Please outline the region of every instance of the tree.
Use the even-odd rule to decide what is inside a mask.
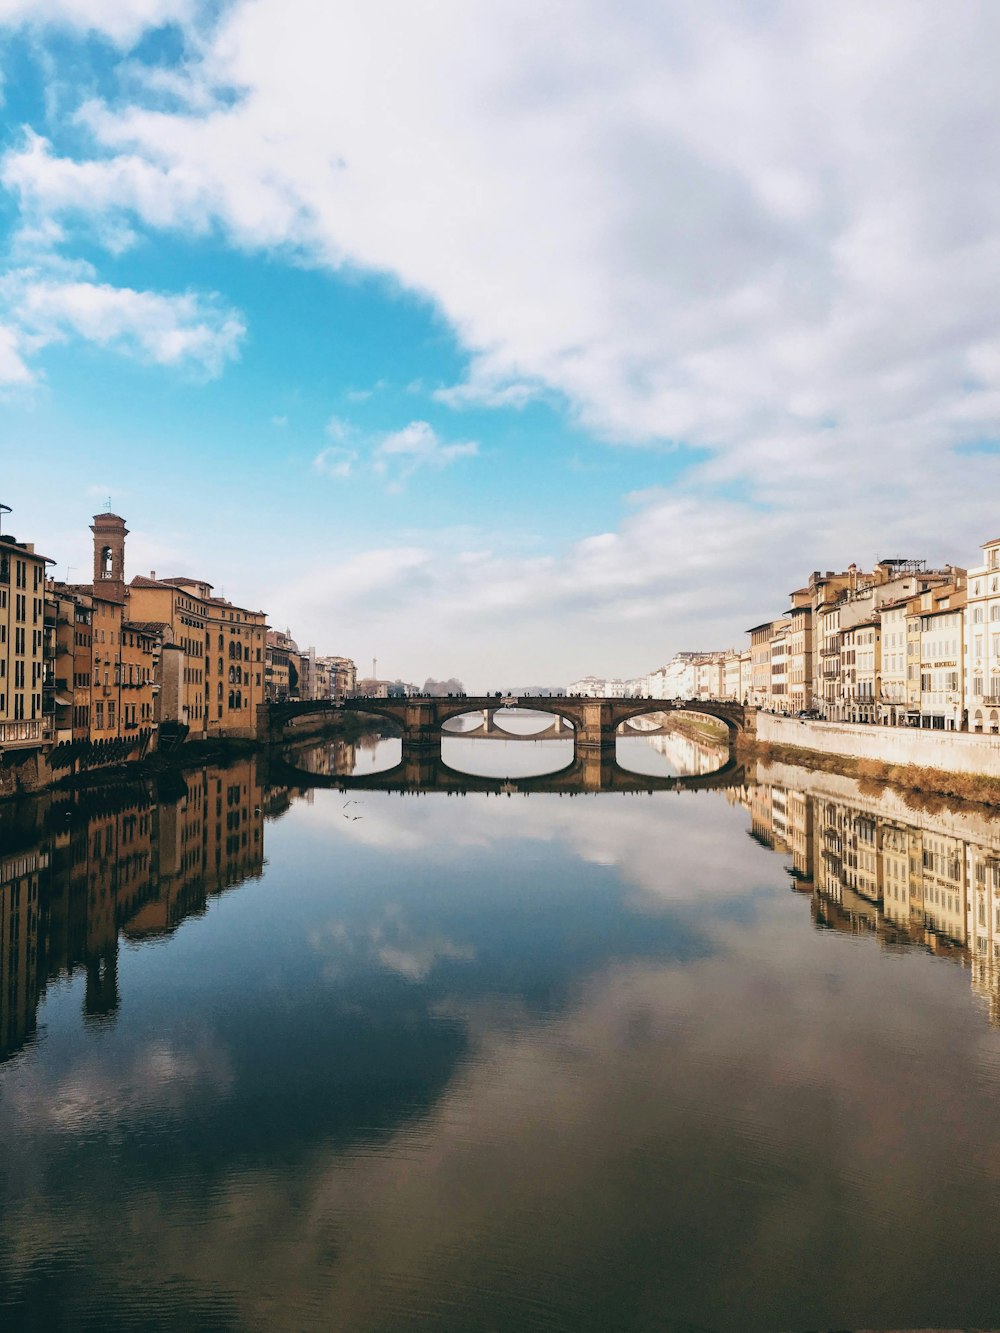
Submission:
[[[436,680],[428,677],[423,686],[423,693],[436,697],[442,697],[451,694],[461,694],[465,692],[462,682],[454,677],[446,680]]]

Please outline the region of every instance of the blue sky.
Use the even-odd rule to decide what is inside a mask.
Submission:
[[[613,7],[504,4],[422,6],[179,0],[0,0],[4,93],[0,217],[7,241],[0,291],[0,499],[14,507],[7,527],[82,576],[92,513],[111,503],[130,522],[130,571],[195,572],[324,651],[348,653],[408,679],[458,674],[472,686],[649,670],[679,648],[726,645],[782,603],[810,569],[902,553],[969,564],[997,524],[1000,345],[995,329],[1000,187],[981,167],[999,147],[1000,102],[989,58],[1000,21],[990,5],[958,3],[944,28],[935,5],[738,5]]]

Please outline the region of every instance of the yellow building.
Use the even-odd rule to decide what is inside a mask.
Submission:
[[[0,751],[43,746],[52,741],[52,720],[43,710],[43,687],[46,675],[45,642],[45,567],[49,560],[35,552],[33,544],[17,542],[11,535],[0,534]],[[5,505],[0,510],[9,512]]]

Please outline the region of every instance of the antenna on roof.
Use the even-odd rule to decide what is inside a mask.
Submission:
[[[4,513],[8,513],[12,512],[11,507],[6,505],[7,504],[0,503],[0,527],[2,527],[2,516]]]

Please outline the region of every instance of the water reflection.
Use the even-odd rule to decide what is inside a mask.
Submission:
[[[10,944],[0,955],[0,1060],[18,1050],[35,1030],[37,1010],[51,982],[82,973],[86,979],[82,1010],[89,1021],[108,1018],[118,1010],[118,958],[122,941],[135,943],[171,934],[186,917],[204,912],[209,899],[260,874],[263,867],[263,819],[268,801],[282,802],[280,793],[266,793],[258,782],[256,761],[251,759],[224,769],[207,769],[175,779],[177,790],[161,801],[152,785],[143,784],[72,796],[48,794],[29,804],[0,808],[0,846],[12,849],[0,855],[0,939]]]
[[[0,1081],[0,1325],[12,1327],[648,1330],[986,1326],[1000,1304],[995,1264],[1000,1176],[998,979],[1000,827],[984,810],[920,809],[847,780],[771,765],[755,785],[709,793],[508,800],[272,785],[251,762],[189,774],[172,794],[137,788],[98,798],[47,797],[25,809],[0,809],[0,1019],[6,1043]],[[313,745],[300,766],[321,776],[348,764],[348,750]],[[376,762],[384,751],[356,746],[352,762]]]
[[[653,775],[703,775],[715,772],[726,763],[728,756],[728,740],[709,740],[676,731],[669,734],[644,737],[620,733],[616,743],[617,762],[627,771]]]
[[[402,756],[402,741],[395,737],[386,737],[377,732],[356,738],[325,738],[290,747],[290,755],[296,767],[316,777],[362,776],[391,770],[400,763]]]
[[[441,762],[456,772],[487,777],[509,778],[538,776],[560,772],[573,762],[574,742],[572,738],[565,740],[548,740],[516,741],[489,737],[472,739],[444,735],[441,744]]]

